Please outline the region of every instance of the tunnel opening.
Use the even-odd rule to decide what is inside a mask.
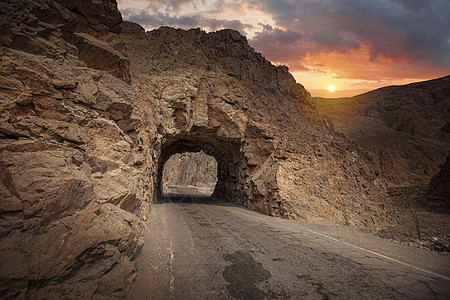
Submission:
[[[238,204],[243,204],[245,200],[244,174],[241,163],[242,159],[241,146],[241,138],[228,138],[217,136],[217,130],[199,129],[199,130],[181,135],[175,136],[169,136],[162,140],[161,148],[155,185],[155,199],[162,202],[166,201],[165,192],[165,166],[169,159],[176,154],[191,153],[202,153],[213,158],[216,162],[216,183],[212,192],[211,197],[224,201],[231,202]],[[169,188],[171,178],[169,178],[168,186]]]
[[[197,152],[191,152],[177,153],[171,156],[165,163],[163,167],[162,180],[161,186],[162,190],[161,192],[164,197],[169,198],[180,194],[185,195],[197,196],[201,197],[206,196],[211,196],[215,188],[217,181],[217,162],[215,158],[202,151]]]

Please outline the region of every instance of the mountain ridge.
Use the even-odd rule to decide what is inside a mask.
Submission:
[[[412,186],[416,184],[427,185],[433,176],[438,173],[448,156],[450,136],[450,75],[440,78],[397,86],[389,86],[377,89],[354,97],[334,98],[310,98],[316,108],[333,123],[336,131],[341,132],[361,145],[368,151],[373,153],[378,161],[378,165],[391,165],[391,168],[384,168],[387,186]],[[384,144],[380,146],[378,142],[382,140]]]

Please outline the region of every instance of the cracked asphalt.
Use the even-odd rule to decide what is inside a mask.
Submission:
[[[145,238],[146,243],[137,261],[138,275],[127,299],[450,299],[450,256],[410,247],[371,235],[334,226],[314,225],[271,217],[238,207],[204,196],[193,188],[179,188],[171,190],[166,203],[153,205]]]

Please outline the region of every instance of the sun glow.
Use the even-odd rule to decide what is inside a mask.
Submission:
[[[336,87],[332,85],[328,86],[329,93],[330,92],[334,92],[336,89]]]

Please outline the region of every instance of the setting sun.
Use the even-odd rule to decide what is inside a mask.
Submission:
[[[332,85],[328,86],[329,93],[330,92],[334,92],[336,90],[335,86]]]

